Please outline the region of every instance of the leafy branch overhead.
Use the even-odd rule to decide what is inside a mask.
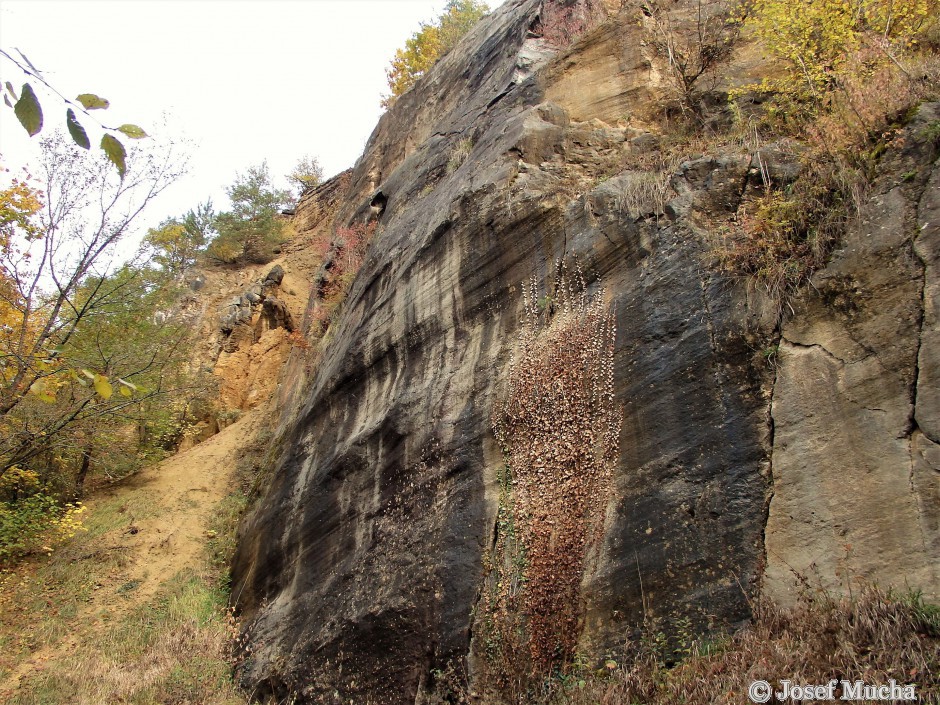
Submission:
[[[111,104],[107,99],[91,93],[81,93],[73,100],[68,99],[48,82],[42,74],[20,50],[16,50],[22,61],[15,58],[0,48],[0,55],[10,61],[26,75],[38,81],[68,106],[66,112],[66,127],[74,143],[86,150],[91,148],[91,141],[85,128],[78,120],[76,109],[97,123],[104,132],[99,145],[123,178],[126,172],[126,149],[115,134],[121,134],[130,139],[141,139],[148,136],[144,129],[134,124],[127,123],[114,127],[105,126],[93,116],[90,111],[107,109]],[[31,137],[36,135],[42,130],[44,123],[43,109],[35,90],[29,82],[24,82],[18,96],[12,82],[6,81],[2,88],[4,104],[13,110],[20,123]]]

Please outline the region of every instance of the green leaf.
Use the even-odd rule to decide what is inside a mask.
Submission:
[[[115,129],[133,139],[140,139],[148,136],[144,130],[138,126],[133,124],[124,124]]]
[[[95,379],[94,386],[95,392],[105,400],[109,399],[113,393],[113,389],[107,377],[103,375],[97,375]]]
[[[86,150],[90,148],[90,141],[84,128],[78,122],[73,110],[70,107],[67,111],[67,126],[70,134],[75,143]]]
[[[33,90],[27,82],[23,86],[20,98],[14,106],[14,111],[17,117],[30,136],[33,136],[41,130],[43,122],[42,110],[38,100]]]
[[[9,81],[6,81],[5,84],[6,89],[15,101],[16,99],[17,101],[17,96],[13,86]]]
[[[111,162],[115,164],[122,179],[126,172],[125,160],[126,154],[123,144],[110,134],[103,134],[100,147],[104,150]]]
[[[83,107],[86,110],[107,109],[110,105],[109,101],[94,94],[84,93],[77,96],[76,99]]]
[[[119,388],[119,392],[122,396],[127,397],[131,397],[133,393],[127,386],[121,385]]]

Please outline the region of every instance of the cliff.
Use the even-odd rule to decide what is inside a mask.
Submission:
[[[882,160],[880,174],[830,263],[789,303],[780,307],[759,289],[714,273],[708,245],[749,193],[797,168],[781,145],[728,145],[663,168],[650,159],[664,139],[644,119],[664,79],[636,23],[609,3],[510,0],[483,21],[382,117],[354,170],[301,201],[296,216],[301,239],[354,223],[376,222],[375,236],[317,361],[295,347],[279,392],[283,415],[278,459],[262,499],[242,527],[233,585],[249,648],[241,677],[258,692],[310,702],[422,703],[437,670],[469,667],[471,684],[485,673],[497,616],[525,604],[533,630],[549,608],[567,604],[566,626],[540,628],[545,641],[595,657],[614,651],[651,615],[668,626],[687,619],[699,630],[743,623],[759,592],[788,603],[802,581],[837,590],[865,581],[940,593],[940,420],[937,354],[940,233],[940,169],[923,129],[938,120],[938,105],[923,105]],[[553,397],[552,359],[578,354],[599,391],[611,390],[610,407],[597,417],[574,419],[561,375]],[[521,446],[506,404],[523,391],[547,406],[542,446]],[[571,477],[570,464],[541,459],[594,432],[615,430],[616,454],[585,449],[585,472]],[[499,592],[513,565],[514,530],[529,534],[522,597]],[[723,88],[746,81],[759,62],[744,51]],[[307,311],[307,327],[319,295],[315,286]]]

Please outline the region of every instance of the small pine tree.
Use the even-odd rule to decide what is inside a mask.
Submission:
[[[285,223],[279,218],[279,210],[292,200],[289,191],[273,188],[267,162],[258,166],[250,167],[244,175],[239,175],[236,180],[226,191],[232,203],[231,211],[221,213],[215,218],[214,225],[218,233],[206,251],[210,257],[226,263],[243,262],[265,263],[271,259],[273,249],[283,241]]]

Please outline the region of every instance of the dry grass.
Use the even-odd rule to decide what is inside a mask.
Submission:
[[[748,702],[747,689],[754,680],[766,680],[778,691],[783,678],[797,684],[827,684],[832,680],[881,685],[893,679],[900,685],[913,684],[921,703],[940,703],[940,608],[925,603],[917,593],[896,594],[869,587],[853,598],[837,599],[824,594],[806,592],[793,610],[785,610],[766,604],[756,605],[754,623],[731,635],[721,635],[708,640],[686,636],[678,645],[679,665],[669,668],[678,653],[652,625],[648,625],[640,644],[628,645],[623,663],[580,663],[540,678],[529,675],[523,688],[516,687],[512,692],[492,693],[481,702],[491,705],[734,705]],[[458,687],[440,696],[435,702],[471,702],[465,690]],[[841,697],[841,689],[836,689],[836,701]]]
[[[620,192],[617,197],[618,212],[622,215],[626,215],[635,220],[651,215],[658,217],[664,212],[666,203],[671,192],[670,185],[671,170],[654,171],[629,173],[622,181]]]
[[[0,701],[14,705],[100,705],[104,703],[246,705],[250,700],[234,686],[231,675],[231,650],[237,630],[227,606],[227,566],[235,520],[245,503],[240,493],[227,498],[217,510],[203,564],[183,569],[168,579],[154,595],[140,595],[138,581],[126,580],[127,559],[117,540],[129,524],[148,513],[147,489],[97,502],[87,521],[88,530],[48,557],[37,558],[3,574],[0,580]]]
[[[228,659],[235,627],[224,613],[225,597],[206,575],[182,572],[173,579],[163,593],[113,624],[87,631],[82,625],[63,637],[74,640],[75,648],[43,661],[23,677],[19,688],[5,701],[12,705],[54,704],[97,705],[114,702],[161,703],[245,704],[247,700],[232,684]]]

